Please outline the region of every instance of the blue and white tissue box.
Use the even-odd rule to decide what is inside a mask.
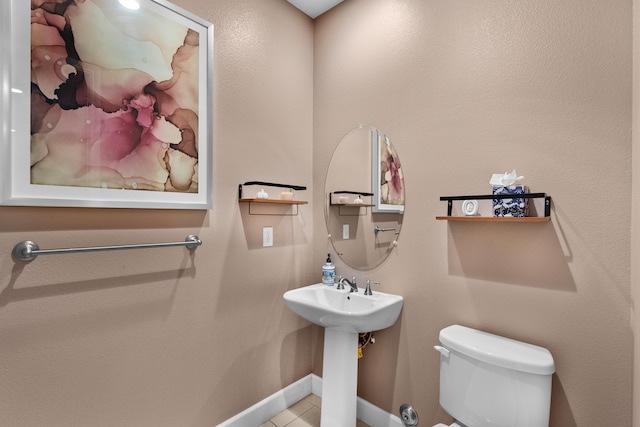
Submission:
[[[517,197],[517,195],[529,193],[529,189],[528,186],[522,185],[500,186],[493,185],[492,195],[514,195],[514,198],[507,198],[493,199],[493,217],[527,217],[529,212],[528,198]]]

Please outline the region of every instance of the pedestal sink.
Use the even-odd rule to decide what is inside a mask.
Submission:
[[[313,323],[325,327],[323,362],[323,382],[321,420],[321,427],[356,427],[358,333],[381,330],[394,324],[399,316],[403,303],[403,297],[396,295],[379,292],[374,292],[371,296],[364,295],[364,289],[359,289],[358,293],[347,290],[339,290],[334,286],[315,284],[285,292],[283,297],[288,308],[298,315]]]

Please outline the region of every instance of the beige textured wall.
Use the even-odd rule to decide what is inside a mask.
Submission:
[[[315,21],[314,171],[315,257],[318,263],[328,248],[320,215],[323,174],[337,141],[359,123],[373,124],[388,134],[399,151],[406,177],[406,212],[397,250],[380,268],[357,276],[382,281],[381,290],[402,294],[406,298],[401,320],[392,328],[376,333],[377,340],[360,362],[359,396],[395,414],[401,402],[411,403],[419,411],[421,426],[449,420],[438,404],[438,355],[433,349],[440,329],[456,322],[547,347],[553,353],[558,371],[553,377],[552,427],[631,426],[633,342],[630,324],[630,230],[632,1],[534,0],[441,1],[405,0],[348,0]],[[548,192],[553,198],[552,222],[544,224],[458,224],[435,221],[434,216],[444,214],[447,205],[438,196],[487,193],[489,175],[515,168],[533,191]],[[314,370],[321,373],[321,352],[315,351]],[[338,263],[338,274],[352,273]]]
[[[313,213],[309,205],[301,207],[298,217],[251,216],[237,202],[237,184],[253,179],[305,185],[311,189],[297,194],[308,199],[312,194],[312,22],[283,0],[175,0],[175,3],[215,24],[215,76],[214,209],[207,211],[100,210],[94,209],[0,208],[0,402],[0,426],[114,426],[121,427],[162,426],[213,426],[311,372],[309,327],[283,307],[283,291],[312,281]],[[30,238],[44,248],[177,241],[192,233],[198,234],[204,242],[190,258],[186,249],[178,248],[40,257],[27,265],[14,262],[9,253],[16,242]],[[275,247],[261,248],[262,226],[274,226]]]
[[[360,122],[378,126],[391,137],[399,151],[407,178],[407,211],[398,248],[382,267],[357,277],[382,280],[382,290],[404,294],[407,303],[397,326],[381,332],[360,363],[360,396],[393,413],[404,401],[415,405],[425,426],[447,420],[437,401],[438,358],[432,348],[442,327],[458,322],[548,347],[556,358],[552,411],[552,427],[631,426],[633,345],[630,313],[630,189],[625,184],[631,173],[631,1],[496,1],[348,0],[313,23],[283,0],[174,0],[180,6],[216,24],[215,95],[214,209],[207,212],[22,208],[0,208],[0,402],[0,425],[213,426],[314,370],[320,374],[321,334],[285,309],[280,296],[287,289],[316,281],[328,246],[321,205],[325,171],[336,143]],[[489,175],[516,167],[534,191],[546,191],[555,198],[552,224],[447,224],[433,220],[446,209],[440,195],[484,193]],[[254,178],[310,186],[301,196],[313,201],[295,217],[251,217],[236,201],[237,184]],[[204,242],[192,257],[179,248],[43,257],[25,265],[14,263],[9,254],[15,242],[29,238],[46,248],[181,240],[189,233],[198,233]],[[261,227],[274,225],[276,247],[260,248]],[[638,252],[638,239],[634,233],[633,252]]]
[[[631,326],[633,330],[634,342],[634,352],[633,387],[634,393],[632,426],[640,425],[640,400],[637,396],[640,392],[640,316],[638,312],[640,305],[640,264],[637,260],[640,255],[640,154],[640,118],[639,114],[640,102],[640,14],[638,14],[639,0],[633,0],[634,15],[633,26],[633,104],[632,139],[633,151],[632,162],[633,172],[632,191],[631,256],[631,275],[632,297]]]

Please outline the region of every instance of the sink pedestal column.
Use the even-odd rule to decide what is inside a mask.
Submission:
[[[324,336],[323,369],[321,427],[356,427],[358,351],[358,333],[341,331],[325,327]]]

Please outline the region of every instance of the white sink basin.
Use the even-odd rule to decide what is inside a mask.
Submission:
[[[314,284],[312,285],[287,291],[283,297],[288,308],[298,315],[313,323],[326,328],[356,333],[376,331],[387,328],[395,323],[401,311],[403,304],[403,297],[396,295],[374,291],[372,296],[364,295],[364,289],[360,288],[357,293],[346,290],[337,290],[335,285]]]

